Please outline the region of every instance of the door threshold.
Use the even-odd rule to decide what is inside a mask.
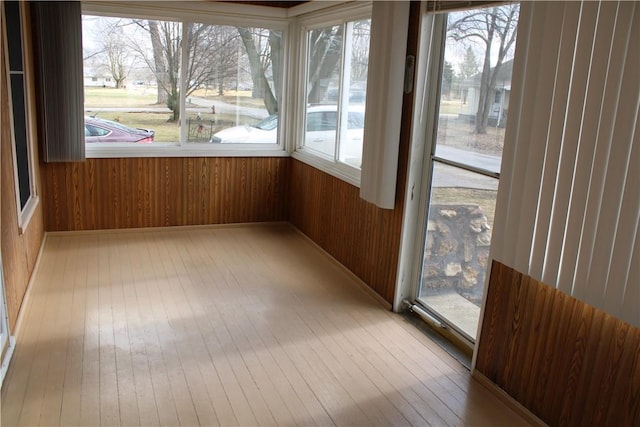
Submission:
[[[447,329],[432,325],[415,313],[409,310],[404,310],[401,314],[408,322],[419,330],[437,344],[451,356],[470,371],[471,366],[473,351],[474,350]]]

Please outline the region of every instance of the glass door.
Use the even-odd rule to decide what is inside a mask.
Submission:
[[[424,229],[424,242],[416,300],[432,314],[472,344],[475,340],[489,254],[505,129],[508,117],[511,77],[519,8],[519,4],[509,4],[504,6],[466,10],[447,14],[443,34],[439,89],[433,133],[434,141],[429,159],[430,184],[425,195],[428,199]]]

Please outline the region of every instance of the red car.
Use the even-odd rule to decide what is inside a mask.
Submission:
[[[93,117],[85,117],[84,123],[85,135],[85,143],[106,142],[120,142],[143,143],[150,143],[154,141],[154,131],[152,130],[131,128],[123,125],[117,122]]]

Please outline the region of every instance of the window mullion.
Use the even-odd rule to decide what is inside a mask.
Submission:
[[[181,55],[181,61],[179,73],[179,100],[180,116],[179,120],[180,126],[180,140],[178,145],[183,146],[187,140],[188,132],[188,128],[186,118],[187,114],[186,109],[186,79],[187,77],[185,72],[188,68],[188,51],[189,39],[188,41],[189,33],[188,31],[189,23],[183,19],[182,24]]]
[[[335,161],[340,162],[341,143],[343,136],[347,134],[348,122],[348,111],[350,87],[351,63],[352,49],[353,21],[349,21],[344,24],[343,29],[344,33],[342,49],[342,61],[340,83],[340,96],[338,108],[339,113],[338,117],[335,154]]]

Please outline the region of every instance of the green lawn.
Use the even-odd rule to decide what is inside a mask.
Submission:
[[[432,199],[434,204],[469,205],[475,205],[480,206],[487,218],[490,225],[494,224],[493,223],[495,212],[495,207],[497,192],[493,190],[485,190],[464,188],[444,187],[433,187],[432,192]]]
[[[174,143],[179,141],[179,127],[177,123],[168,121],[169,117],[169,113],[141,113],[104,111],[97,114],[98,118],[116,121],[124,125],[135,128],[153,129],[155,132],[154,142],[172,142]]]
[[[199,97],[211,100],[224,102],[229,104],[233,104],[241,106],[257,108],[265,108],[264,102],[262,98],[255,98],[251,97],[251,91],[244,91],[224,90],[222,96],[218,95],[217,90],[203,89],[198,89],[189,96]]]
[[[85,87],[85,109],[88,115],[96,115],[100,118],[119,122],[129,127],[151,129],[155,131],[155,142],[164,143],[174,143],[180,140],[180,130],[177,123],[170,121],[171,113],[166,110],[166,105],[156,104],[158,90],[154,87],[144,87],[132,86],[122,89],[95,87]],[[201,112],[204,108],[200,107],[200,120],[208,136],[222,129],[235,126],[239,124],[251,124],[259,121],[254,118],[229,114],[218,113],[214,116],[208,112]],[[192,96],[207,97],[207,99],[218,100],[230,104],[254,107],[264,107],[262,99],[251,98],[251,91],[245,91],[238,92],[232,91],[226,92],[224,96],[212,96],[213,91],[201,89],[195,92]],[[104,111],[103,108],[144,108],[145,112],[115,111]],[[187,111],[188,117],[193,120],[191,126],[196,126],[193,121],[196,120],[196,113],[192,111]],[[188,103],[187,110],[198,106]],[[215,124],[211,125],[211,120],[215,120]]]
[[[98,118],[115,121],[127,126],[134,128],[138,128],[151,129],[155,131],[154,142],[165,143],[175,143],[179,141],[179,137],[180,129],[177,123],[169,121],[170,113],[164,112],[160,113],[148,112],[122,112],[104,111],[97,114]],[[215,114],[215,123],[212,127],[210,121],[214,116],[210,114],[201,114],[201,122],[205,128],[207,135],[218,131],[225,128],[236,126],[236,116],[228,114]],[[258,120],[240,116],[244,123],[253,123]],[[195,115],[192,114],[192,126],[194,126],[195,119]]]
[[[157,94],[156,88],[137,87],[116,89],[117,88],[88,87],[84,87],[85,97],[85,108],[113,107],[145,107],[155,105]]]

